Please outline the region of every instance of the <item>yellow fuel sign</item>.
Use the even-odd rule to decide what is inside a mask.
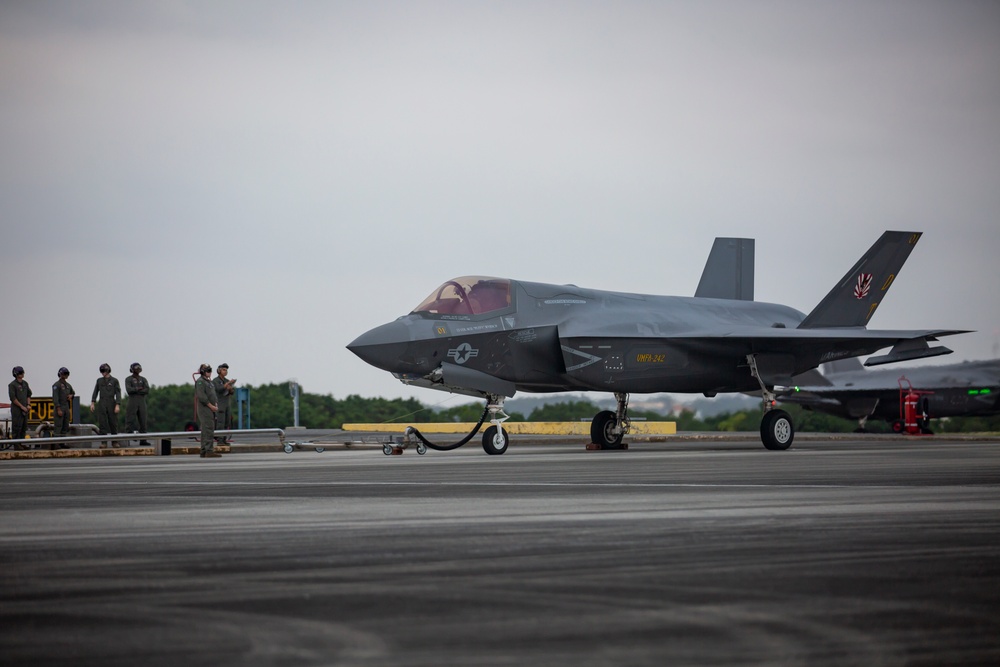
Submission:
[[[56,417],[54,401],[51,397],[32,397],[31,400],[28,421],[29,425],[37,425],[43,422],[53,423]],[[75,416],[75,410],[79,405],[78,399],[74,398],[70,410],[70,423],[77,423]]]

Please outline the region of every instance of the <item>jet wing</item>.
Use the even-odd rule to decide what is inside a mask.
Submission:
[[[941,337],[969,332],[958,330],[870,330],[862,328],[798,329],[777,328],[761,330],[755,327],[746,329],[734,328],[721,333],[699,332],[693,336],[704,341],[720,341],[724,340],[745,341],[753,346],[755,351],[777,352],[798,355],[818,355],[822,363],[840,358],[862,356],[892,346],[888,354],[870,358],[865,362],[865,366],[871,366],[949,354],[953,351],[945,346],[930,347],[927,342],[936,341]]]
[[[939,337],[968,333],[966,330],[874,330],[862,328],[794,329],[782,328],[740,327],[736,326],[718,330],[707,330],[683,332],[665,337],[670,338],[711,338],[720,339],[741,338],[749,340],[765,340],[786,341],[793,340],[826,341],[851,340],[884,341],[883,348],[902,340],[935,340]]]
[[[610,322],[602,322],[590,327],[586,322],[568,323],[559,326],[559,336],[567,371],[572,376],[578,371],[590,376],[589,366],[598,360],[600,348],[617,349],[623,353],[631,346],[661,343],[667,351],[672,347],[696,354],[721,368],[734,368],[745,363],[746,355],[756,355],[762,377],[768,384],[787,386],[793,385],[793,376],[827,361],[848,357],[867,356],[890,346],[894,350],[880,359],[875,357],[875,363],[948,354],[952,351],[944,346],[930,347],[926,341],[936,341],[939,337],[964,333],[959,330],[870,330],[860,327],[802,329],[737,325],[723,325],[718,328],[667,331],[662,327]]]
[[[877,350],[896,345],[899,341],[933,341],[941,337],[971,332],[966,330],[873,330],[860,327],[840,327],[804,329],[783,327],[768,327],[737,325],[725,325],[709,328],[686,329],[655,325],[645,325],[623,322],[599,322],[572,320],[559,325],[559,339],[586,338],[642,338],[680,341],[684,340],[703,341],[714,343],[725,342],[770,343],[783,349],[790,349],[797,344],[813,347],[830,347],[831,353],[855,342],[864,342],[866,347],[873,347]]]

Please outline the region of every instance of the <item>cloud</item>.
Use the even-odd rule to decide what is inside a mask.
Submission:
[[[877,3],[449,3],[60,3],[32,2],[0,6],[0,267],[5,285],[27,285],[30,297],[0,324],[4,360],[39,369],[141,361],[155,384],[184,381],[200,362],[227,359],[240,379],[259,383],[297,377],[309,391],[422,396],[354,358],[342,347],[363,330],[404,313],[449,276],[483,274],[649,293],[692,294],[714,235],[757,237],[757,296],[808,311],[884,228],[915,229],[927,232],[872,326],[972,326],[983,333],[949,341],[959,354],[943,361],[989,356],[998,337],[996,279],[1000,96],[998,12],[994,4]]]

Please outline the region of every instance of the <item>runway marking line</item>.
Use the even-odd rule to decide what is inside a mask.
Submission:
[[[799,484],[695,483],[643,482],[632,483],[584,482],[466,482],[373,481],[369,482],[353,481],[284,482],[278,481],[259,482],[245,481],[155,481],[148,482],[126,480],[118,481],[102,481],[88,482],[88,485],[121,486],[136,486],[249,487],[350,487],[377,486],[456,487],[539,488],[543,487],[564,488],[575,487],[588,488],[732,488],[765,489],[769,488],[792,489],[875,489],[934,488],[924,484],[865,485],[861,484]],[[37,486],[36,482],[24,481],[9,481],[5,486]],[[53,481],[46,484],[63,486],[79,484],[75,482],[64,483]],[[971,487],[980,487],[985,485],[971,485]]]

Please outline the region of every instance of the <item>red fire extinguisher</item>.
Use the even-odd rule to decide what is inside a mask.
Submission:
[[[928,400],[924,397],[935,393],[931,391],[914,389],[911,383],[905,376],[901,376],[898,382],[900,390],[899,418],[892,423],[893,431],[912,435],[933,434],[929,428]]]
[[[920,421],[919,404],[919,394],[911,389],[905,396],[904,405],[904,429],[907,434],[919,434],[921,431],[919,421]]]

